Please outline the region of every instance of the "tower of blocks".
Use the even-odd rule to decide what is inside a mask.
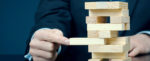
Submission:
[[[103,61],[104,59],[108,59],[112,61],[131,61],[131,58],[128,57],[128,52],[130,48],[130,46],[129,37],[119,37],[118,35],[118,31],[123,31],[130,30],[130,20],[128,7],[128,3],[124,2],[114,1],[116,2],[106,2],[102,1],[104,2],[85,2],[85,9],[89,10],[89,16],[86,17],[86,21],[88,34],[88,38],[70,38],[70,45],[88,45],[88,50],[91,54],[92,52],[92,58],[88,60],[91,61]],[[108,17],[109,19],[111,21],[108,21]]]

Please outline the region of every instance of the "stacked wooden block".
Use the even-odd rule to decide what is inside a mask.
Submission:
[[[70,38],[70,45],[88,45],[88,51],[92,53],[92,59],[89,59],[89,61],[102,61],[104,59],[110,59],[112,61],[131,61],[131,60],[128,56],[128,52],[130,48],[129,37],[118,37],[118,31],[122,31],[129,30],[130,28],[130,20],[128,7],[128,3],[124,2],[86,2],[85,5],[85,9],[88,9],[89,11],[89,16],[86,17],[87,28],[88,34],[88,38]],[[110,23],[106,23],[109,21],[107,21],[108,17],[110,19]]]

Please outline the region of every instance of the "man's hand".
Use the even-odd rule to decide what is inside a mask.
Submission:
[[[65,45],[69,45],[69,42],[67,38],[63,36],[63,34],[60,30],[56,29],[41,29],[37,31],[34,33],[34,34],[32,39],[30,43],[30,49],[29,53],[32,55],[34,61],[55,61],[55,60],[57,56],[57,50],[61,44]]]
[[[150,51],[150,37],[148,35],[142,34],[136,34],[138,35],[131,36],[130,41],[131,47],[129,55],[131,57],[133,57],[139,54],[149,53]]]

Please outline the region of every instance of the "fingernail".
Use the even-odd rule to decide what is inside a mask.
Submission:
[[[63,41],[66,42],[69,46],[69,42],[71,41],[68,40]]]
[[[127,55],[130,57],[132,57],[132,55],[130,54]]]
[[[69,40],[65,40],[65,42],[69,42]]]

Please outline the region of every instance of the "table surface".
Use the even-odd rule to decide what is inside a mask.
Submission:
[[[0,61],[24,61],[23,55],[0,55]],[[132,61],[150,61],[150,54],[145,54],[147,55],[144,55],[132,58]]]

